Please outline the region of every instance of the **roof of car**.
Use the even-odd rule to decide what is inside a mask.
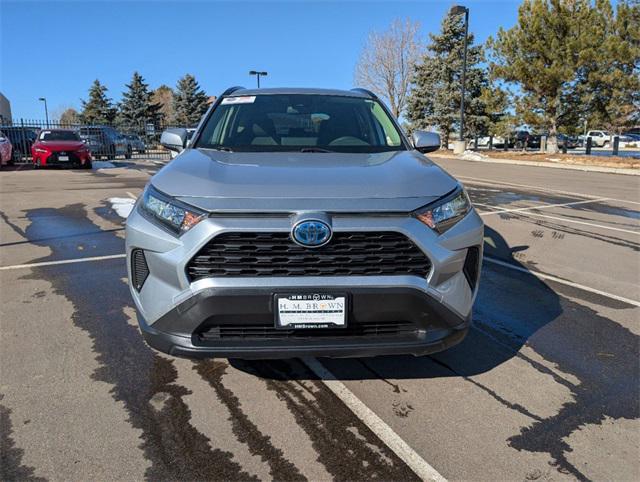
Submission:
[[[345,90],[333,89],[311,88],[293,88],[288,87],[284,88],[269,88],[251,89],[239,88],[226,96],[268,95],[279,94],[296,94],[319,95],[325,95],[344,96],[364,98],[372,98],[372,95],[363,90]]]

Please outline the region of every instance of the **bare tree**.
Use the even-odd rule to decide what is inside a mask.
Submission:
[[[386,31],[382,32],[371,31],[355,69],[354,79],[356,84],[369,89],[387,101],[394,116],[399,117],[405,109],[414,66],[421,56],[423,48],[419,35],[420,23],[407,20],[395,19]]]

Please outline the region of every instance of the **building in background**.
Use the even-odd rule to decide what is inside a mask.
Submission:
[[[10,101],[0,92],[0,124],[3,125],[10,124],[12,119]]]

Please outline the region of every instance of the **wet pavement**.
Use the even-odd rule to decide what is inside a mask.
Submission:
[[[123,221],[107,200],[137,196],[159,166],[137,162],[99,171],[0,171],[0,268],[0,284],[0,479],[83,480],[265,480],[410,480],[418,478],[404,460],[350,410],[302,360],[268,361],[216,360],[196,361],[169,357],[147,348],[139,333],[123,260]],[[441,475],[450,480],[638,480],[640,443],[640,306],[640,179],[632,177],[517,166],[487,165],[445,160],[438,162],[463,180],[486,223],[483,276],[474,312],[475,326],[461,345],[432,357],[390,357],[321,361],[346,387]],[[50,262],[111,256],[111,258],[64,264]],[[534,276],[530,271],[553,277],[554,281]]]

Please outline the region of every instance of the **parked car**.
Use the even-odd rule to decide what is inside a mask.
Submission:
[[[86,142],[96,160],[103,157],[109,159],[113,159],[121,155],[128,159],[132,157],[132,149],[127,142],[123,135],[113,128],[108,126],[90,126],[79,128],[79,136]]]
[[[519,130],[521,131],[516,131],[512,137],[513,139],[514,147],[518,149],[524,149],[528,148],[533,149],[539,149],[541,144],[541,135],[533,134],[528,131],[524,130]]]
[[[596,147],[603,147],[610,144],[611,138],[610,134],[608,132],[600,130],[592,130],[587,133],[586,138],[592,138],[592,145]]]
[[[186,129],[162,133],[161,144],[171,150],[184,152],[154,175],[126,222],[126,247],[129,284],[143,335],[150,346],[173,355],[251,358],[286,358],[302,356],[368,356],[391,353],[422,355],[443,350],[460,342],[469,329],[481,265],[484,226],[462,185],[423,154],[440,149],[440,135],[416,130],[409,141],[389,111],[373,93],[359,89],[348,91],[317,89],[252,89],[230,88],[217,100],[188,146]]]
[[[564,134],[557,134],[557,141],[558,147],[562,149],[566,145],[566,149],[574,149],[580,145],[578,138],[573,136],[568,136]]]
[[[491,141],[491,137],[489,136],[478,137],[477,146],[475,147],[484,147],[489,148]],[[505,141],[503,137],[499,136],[493,136],[492,145],[493,148],[504,146]]]
[[[64,129],[43,129],[39,134],[37,139],[32,146],[32,157],[34,165],[37,168],[55,165],[60,166],[67,166],[80,167],[89,169],[92,165],[92,155],[86,143],[81,139],[76,131]]]
[[[0,167],[12,162],[12,144],[8,138],[3,131],[0,131]]]
[[[31,147],[37,136],[38,129],[32,127],[10,126],[2,126],[0,129],[10,141],[13,147],[12,156],[12,160],[18,161],[25,157],[27,157],[31,151]]]
[[[125,139],[132,152],[142,153],[146,153],[146,146],[144,142],[138,135],[134,134],[124,134]]]

